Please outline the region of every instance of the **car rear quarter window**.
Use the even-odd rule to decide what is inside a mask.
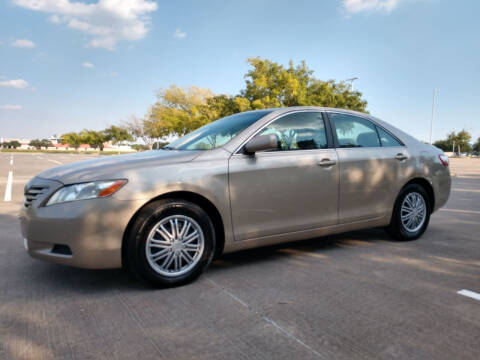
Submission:
[[[403,145],[395,138],[387,132],[381,128],[377,126],[377,128],[381,143],[383,147],[399,146]]]
[[[274,121],[264,128],[257,136],[271,134],[276,134],[279,140],[279,146],[277,151],[307,150],[320,149],[327,149],[327,142],[326,131],[321,112],[298,112],[286,115]]]
[[[329,116],[334,126],[339,146],[341,148],[364,147],[381,147],[380,142],[375,125],[371,122],[363,118],[346,114],[334,113],[330,113]]]

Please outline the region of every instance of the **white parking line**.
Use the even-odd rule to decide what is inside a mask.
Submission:
[[[37,156],[38,159],[45,160],[58,164],[61,164],[59,165],[63,164],[63,163],[59,161],[46,158],[39,156]]]
[[[463,289],[459,291],[458,290],[457,294],[472,298],[480,301],[480,294],[469,290]]]
[[[480,214],[480,211],[474,210],[469,210],[455,209],[445,208],[441,208],[440,211],[446,211],[462,213],[471,214]]]
[[[453,188],[452,191],[461,192],[478,193],[480,193],[480,190],[470,189],[457,188]]]
[[[12,197],[12,188],[13,176],[13,172],[11,171],[9,171],[7,182],[7,185],[5,190],[4,201],[7,202],[11,201]]]
[[[10,159],[10,165],[13,165],[13,154]]]
[[[266,316],[262,316],[264,320],[288,337],[292,338],[294,340],[317,356],[323,359],[323,356],[317,351],[298,338],[291,332],[282,327],[274,321]],[[256,310],[251,307],[224,287],[216,283],[216,282],[205,276],[206,280],[213,284],[216,288],[217,287],[223,291],[234,300],[254,314],[258,316],[260,315]]]

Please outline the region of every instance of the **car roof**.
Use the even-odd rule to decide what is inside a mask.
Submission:
[[[289,107],[285,107],[267,108],[263,109],[253,110],[250,112],[265,111],[270,111],[270,113],[274,113],[277,115],[285,113],[294,111],[307,110],[313,110],[325,112],[338,112],[361,116],[376,119],[368,113],[357,111],[347,109],[327,107],[313,106],[293,106]]]

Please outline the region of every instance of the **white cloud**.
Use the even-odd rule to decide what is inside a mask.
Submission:
[[[13,47],[24,48],[32,48],[36,45],[31,40],[25,39],[18,39],[16,40],[11,42],[11,46]]]
[[[95,65],[89,62],[84,62],[82,65],[83,67],[88,68],[94,68],[95,66]]]
[[[181,39],[187,38],[185,37],[187,36],[186,32],[182,32],[181,30],[177,28],[174,33],[174,38]]]
[[[13,80],[8,80],[0,81],[0,87],[6,87],[20,89],[25,89],[29,87],[29,86],[28,82],[22,79],[15,79]]]
[[[343,8],[349,13],[356,13],[364,11],[374,11],[376,10],[389,12],[393,10],[402,0],[342,0]]]
[[[52,15],[47,19],[51,22],[55,24],[60,24],[62,22],[62,18],[55,14],[53,15]]]
[[[49,21],[56,24],[65,24],[70,28],[87,34],[91,39],[86,46],[98,48],[105,48],[109,50],[113,50],[118,42],[123,40],[130,41],[140,40],[145,37],[148,31],[149,20],[149,13],[156,11],[158,7],[155,1],[149,0],[99,0],[95,3],[88,3],[70,0],[12,0],[17,5],[35,11],[45,12],[51,14]]]
[[[7,104],[3,105],[0,105],[0,109],[5,110],[21,110],[22,108],[22,106],[18,105]]]

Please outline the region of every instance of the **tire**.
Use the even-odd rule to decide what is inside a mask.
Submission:
[[[190,282],[197,278],[211,263],[215,250],[215,232],[212,222],[204,210],[197,205],[184,200],[170,199],[162,199],[146,205],[137,216],[126,239],[126,251],[125,255],[126,267],[137,277],[156,287],[170,287],[182,285]]]
[[[431,201],[427,193],[423,187],[417,184],[408,184],[400,192],[395,203],[390,223],[385,229],[390,236],[399,241],[409,241],[417,239],[424,233],[428,225],[431,213]],[[409,218],[405,218],[402,222],[402,215],[406,217],[409,213],[413,215]],[[419,204],[420,206],[410,206],[411,203]],[[424,213],[421,212],[422,204],[424,207]],[[410,209],[417,209],[416,213],[411,211]],[[413,219],[409,224],[409,221],[412,217]],[[414,216],[418,213],[418,217]]]

